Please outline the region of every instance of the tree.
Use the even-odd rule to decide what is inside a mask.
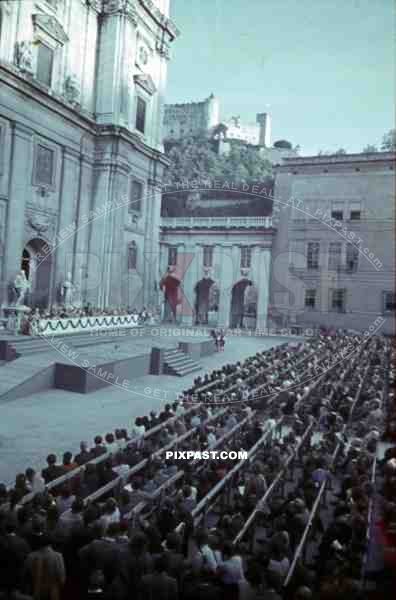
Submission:
[[[230,152],[226,155],[222,156],[220,162],[220,171],[217,175],[229,178],[236,182],[248,179],[258,179],[270,175],[272,171],[271,163],[266,159],[262,157],[260,153],[255,147],[239,143],[231,144]]]
[[[239,182],[248,179],[259,179],[271,174],[272,168],[271,164],[267,159],[263,158],[255,147],[240,143],[231,144],[229,153],[219,156],[216,152],[213,145],[208,139],[200,137],[184,139],[173,146],[168,152],[168,158],[172,161],[166,173],[164,182],[171,185],[176,183],[197,180],[208,180],[216,178],[228,178],[235,182]]]
[[[285,140],[279,140],[275,142],[274,142],[273,146],[276,148],[287,149],[292,149],[292,145],[289,141]]]
[[[382,139],[381,148],[382,151],[396,151],[396,129],[393,129],[384,135]]]
[[[334,155],[342,155],[347,154],[346,150],[342,148],[339,148],[338,150],[334,152]]]
[[[373,153],[378,152],[378,148],[375,145],[369,144],[363,148],[362,153]]]
[[[220,159],[214,150],[212,145],[208,139],[199,137],[201,138],[187,138],[172,146],[168,153],[168,157],[171,163],[166,172],[164,179],[166,184],[171,184],[201,179],[209,179],[216,176],[220,168]]]

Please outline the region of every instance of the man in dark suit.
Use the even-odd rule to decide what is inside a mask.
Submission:
[[[60,477],[65,473],[65,469],[60,465],[56,465],[57,459],[56,454],[50,454],[47,458],[48,467],[42,470],[42,476],[46,484]]]
[[[167,561],[164,556],[160,556],[155,560],[154,567],[154,571],[152,574],[148,574],[142,577],[141,584],[140,594],[139,598],[142,600],[177,600],[178,596],[178,587],[176,579],[170,577],[167,573]]]

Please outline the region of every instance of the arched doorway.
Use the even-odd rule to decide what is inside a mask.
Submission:
[[[196,324],[203,325],[216,325],[217,323],[218,308],[219,302],[219,291],[216,283],[212,279],[208,278],[209,279],[203,279],[198,282],[195,287],[195,302]]]
[[[180,292],[179,291],[179,279],[169,274],[161,281],[160,286],[164,294],[164,302],[163,321],[172,323],[176,322],[177,308],[179,301]]]
[[[250,281],[245,278],[234,285],[232,291],[231,307],[230,324],[231,328],[243,328],[256,329],[257,305],[258,294],[256,286]]]
[[[52,255],[43,249],[48,247],[45,241],[39,238],[34,238],[28,242],[23,251],[21,259],[21,269],[25,271],[26,276],[31,283],[31,289],[25,300],[26,303],[33,307],[37,306],[41,308],[48,307],[50,302],[52,259]]]

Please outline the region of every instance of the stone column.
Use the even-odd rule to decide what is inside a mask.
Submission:
[[[14,281],[16,275],[19,271],[23,249],[24,239],[24,222],[25,204],[26,200],[31,194],[32,149],[32,130],[18,123],[12,123],[12,145],[10,165],[9,195],[7,215],[7,224],[5,230],[5,272],[4,276],[6,289],[9,283]],[[4,293],[7,302],[7,288]]]
[[[65,279],[68,272],[73,274],[74,270],[74,258],[75,232],[78,226],[76,219],[76,213],[78,193],[79,175],[79,157],[77,153],[66,148],[62,148],[62,172],[60,194],[60,201],[58,225],[56,243],[55,260],[56,286],[58,287]]]
[[[116,202],[113,202],[109,213],[106,217],[109,225],[108,232],[109,242],[107,266],[108,270],[105,279],[107,287],[107,295],[105,299],[108,305],[118,309],[123,303],[127,304],[127,301],[123,302],[122,293],[122,277],[128,271],[128,266],[126,254],[124,230],[125,223],[128,216],[128,207],[124,205],[117,206]],[[114,169],[111,179],[111,188],[109,198],[115,198],[120,200],[127,194],[128,186],[128,170],[119,167]]]
[[[218,255],[220,259],[220,267],[219,286],[220,294],[219,305],[219,315],[218,322],[219,326],[226,328],[230,326],[230,314],[232,291],[232,287],[236,280],[236,267],[237,263],[238,247],[234,246],[231,244],[224,243],[218,245]]]
[[[153,301],[157,302],[157,295],[154,289],[156,283],[157,289],[160,282],[158,275],[159,269],[162,277],[166,271],[167,264],[160,268],[160,241],[159,243],[161,200],[161,190],[160,181],[156,179],[149,179],[144,201],[147,210],[145,227],[144,258],[144,302],[146,305]]]
[[[109,216],[104,214],[90,223],[89,247],[87,281],[87,301],[104,309],[104,300],[105,290],[103,278],[104,272],[103,266],[107,228],[107,217]],[[92,200],[91,210],[97,214],[101,211],[108,201],[109,195],[110,169],[110,165],[97,165],[94,170],[95,185],[95,189]]]
[[[73,281],[81,285],[81,289],[82,301],[85,302],[86,298],[86,292],[85,287],[87,283],[88,262],[89,258],[88,251],[90,226],[86,224],[89,217],[90,207],[93,193],[92,184],[92,162],[81,154],[80,159],[79,188],[79,193],[77,213],[77,229],[74,238],[74,249],[75,257],[73,275]]]
[[[189,240],[188,240],[185,245],[178,245],[178,267],[180,267],[183,278],[180,285],[183,291],[184,297],[182,301],[181,312],[181,316],[180,320],[182,324],[189,326],[194,324],[195,318],[195,293],[194,289],[197,282],[196,279],[197,265],[197,249],[195,244]]]
[[[256,329],[266,329],[267,325],[267,319],[269,295],[270,273],[271,250],[267,248],[259,247],[259,269],[258,273],[259,277],[257,284],[258,292],[257,314]]]

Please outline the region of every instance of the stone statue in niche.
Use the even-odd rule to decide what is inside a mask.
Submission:
[[[61,289],[61,293],[64,304],[66,309],[72,308],[73,304],[74,289],[74,285],[72,281],[72,277],[70,271],[67,275],[65,280],[62,285]]]
[[[18,67],[21,71],[29,74],[33,74],[32,57],[32,43],[29,41],[21,41],[16,43],[16,63]]]
[[[137,265],[137,246],[135,241],[131,241],[128,247],[128,268],[129,270],[134,269],[136,269]]]
[[[64,90],[64,96],[67,101],[72,104],[76,105],[80,104],[81,93],[81,89],[78,81],[76,75],[72,74],[67,77],[65,81]]]

